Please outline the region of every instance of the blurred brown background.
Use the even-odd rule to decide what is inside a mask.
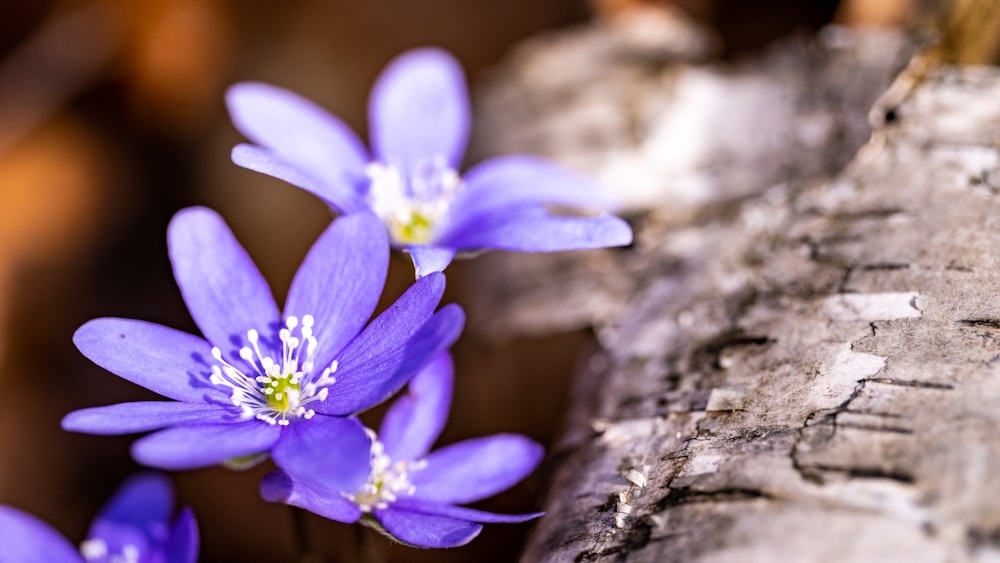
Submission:
[[[309,245],[330,220],[328,209],[307,193],[230,164],[229,149],[241,139],[229,123],[221,98],[227,85],[240,80],[263,80],[296,90],[333,111],[364,136],[366,96],[370,85],[385,62],[408,47],[439,44],[463,62],[473,83],[521,39],[541,32],[672,6],[716,33],[718,57],[741,57],[788,33],[813,30],[834,20],[853,25],[916,25],[941,13],[937,4],[912,0],[749,0],[541,0],[373,0],[299,0],[284,2],[213,0],[100,0],[85,2],[7,0],[0,9],[0,395],[0,501],[36,513],[78,542],[101,503],[125,476],[138,469],[127,456],[132,437],[110,438],[68,434],[59,429],[59,419],[72,409],[155,397],[91,365],[72,347],[71,334],[84,321],[97,316],[132,316],[195,332],[172,279],[165,247],[165,228],[173,212],[187,205],[208,205],[222,212],[281,298]],[[522,432],[548,444],[557,433],[570,374],[591,336],[581,333],[497,343],[475,328],[486,320],[474,318],[456,349],[457,398],[443,443],[498,432]],[[174,474],[181,502],[193,507],[201,525],[203,561],[293,561],[291,510],[261,501],[255,491],[267,465],[239,474],[219,468]],[[508,561],[514,559],[530,526],[493,525],[468,547],[442,553],[392,547],[381,538],[363,537],[377,557],[393,561]],[[309,537],[326,561],[353,560],[358,536],[354,528],[310,516],[305,519]],[[520,488],[478,506],[496,511],[531,511],[540,507],[547,471],[545,466]],[[475,261],[452,265],[447,300],[465,303],[476,289],[470,285]],[[412,278],[410,265],[395,257],[385,300],[398,296]],[[982,32],[988,44],[970,47],[973,59],[995,51],[997,33]],[[957,15],[949,26],[966,26]]]

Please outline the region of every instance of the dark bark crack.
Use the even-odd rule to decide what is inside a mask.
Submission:
[[[854,478],[876,478],[887,479],[907,484],[914,484],[914,478],[912,474],[903,471],[886,469],[880,467],[860,466],[842,466],[830,464],[809,464],[800,467],[806,470],[816,473],[822,472],[839,473],[845,474]]]
[[[772,494],[760,489],[735,487],[712,490],[699,490],[688,487],[669,488],[668,493],[656,502],[654,513],[662,511],[674,506],[697,503],[721,503],[736,502],[760,499],[771,500],[775,498]]]
[[[956,321],[956,324],[967,327],[986,328],[1000,330],[1000,319],[984,318],[980,318],[978,319],[961,319]]]
[[[940,390],[952,390],[956,387],[951,384],[911,380],[905,380],[893,378],[870,378],[866,381],[876,383],[914,388]]]

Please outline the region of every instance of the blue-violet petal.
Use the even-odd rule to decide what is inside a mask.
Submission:
[[[406,247],[406,252],[409,253],[413,262],[417,279],[437,272],[443,272],[446,267],[451,263],[456,253],[454,248],[450,248],[430,245],[416,245]]]
[[[553,205],[594,210],[607,210],[614,202],[592,179],[539,157],[524,155],[510,155],[490,159],[470,169],[464,177],[466,187],[458,196],[452,207],[452,222],[457,223],[474,223],[491,214],[503,214],[526,206]]]
[[[319,238],[308,253],[293,280],[285,308],[285,317],[312,315],[315,320],[313,333],[318,343],[316,365],[318,369],[323,369],[331,362],[349,341],[359,333],[371,316],[379,300],[387,273],[389,257],[388,239],[383,224],[372,214],[366,211],[343,217],[333,222]]]
[[[448,352],[441,352],[410,381],[405,392],[393,402],[383,418],[378,434],[386,455],[394,461],[416,461],[421,459],[430,449],[439,436],[446,422],[451,401],[453,385],[453,363]]]
[[[471,119],[465,77],[461,67],[451,55],[439,49],[426,48],[408,51],[391,62],[376,81],[369,100],[369,117],[371,144],[376,157],[382,161],[412,171],[421,160],[440,156],[453,168],[458,168],[465,150]]]
[[[367,353],[359,356],[351,345],[345,351],[343,363],[327,400],[316,404],[315,411],[338,415],[347,415],[362,411],[386,400],[403,386],[439,352],[446,350],[457,340],[464,323],[464,314],[459,306],[451,303],[440,310],[410,338],[403,342],[393,342],[391,347],[382,345],[366,345]],[[388,341],[397,341],[394,331],[372,330],[371,324],[362,336],[369,342],[376,342],[379,337]]]
[[[63,563],[84,562],[75,546],[71,545],[62,535],[45,523],[31,515],[8,506],[0,505],[0,546],[2,546],[4,561],[23,563]]]
[[[352,213],[366,208],[366,204],[358,192],[355,181],[331,181],[327,178],[313,176],[317,173],[296,165],[269,149],[247,144],[238,144],[231,152],[231,159],[237,165],[247,169],[269,175],[306,190],[325,201],[328,205],[344,213]]]
[[[184,508],[180,512],[171,530],[170,535],[164,546],[165,563],[197,563],[200,545],[200,538],[196,521],[192,511],[188,508]]]
[[[212,210],[201,207],[183,209],[175,215],[168,228],[168,246],[175,277],[190,313],[207,340],[227,354],[247,344],[246,333],[252,328],[262,335],[262,344],[270,342],[269,351],[281,350],[270,333],[280,320],[277,306],[266,281],[221,217]]]
[[[283,471],[277,471],[267,474],[260,484],[260,495],[269,502],[279,502],[301,508],[330,519],[350,524],[355,522],[362,516],[362,511],[352,502],[336,491],[331,490],[299,480],[294,480]]]
[[[139,439],[132,446],[132,455],[135,460],[145,465],[170,470],[185,470],[216,465],[231,459],[268,451],[280,439],[281,427],[256,420],[225,424],[206,424],[168,428]]]
[[[416,546],[431,548],[447,548],[465,545],[477,536],[482,529],[481,525],[470,521],[443,516],[423,514],[395,508],[391,504],[389,508],[374,511],[376,516],[386,530],[395,537],[404,542]]]
[[[310,176],[330,184],[354,185],[363,178],[368,157],[361,141],[342,121],[311,101],[291,91],[267,84],[247,82],[234,85],[227,91],[226,102],[236,128],[257,144],[268,148],[283,160],[307,170]]]
[[[556,215],[541,207],[531,207],[503,214],[490,215],[476,222],[463,224],[449,229],[438,243],[466,249],[499,249],[519,251],[540,252],[625,246],[632,242],[632,231],[630,226],[620,218],[607,214],[591,217]]]
[[[425,468],[412,474],[410,479],[416,488],[415,497],[445,503],[463,504],[476,501],[493,495],[514,485],[534,470],[544,455],[544,450],[539,444],[523,436],[510,434],[499,434],[491,436],[459,442],[434,451],[426,457],[427,464]]]
[[[363,426],[354,419],[317,415],[313,419],[290,425],[285,428],[281,439],[271,452],[276,465],[296,480],[333,491],[353,491],[360,487],[366,480],[370,471],[370,455],[371,441]]]
[[[88,321],[75,332],[73,342],[83,354],[97,365],[123,378],[171,399],[184,402],[201,403],[212,400],[227,401],[228,397],[208,381],[212,362],[210,345],[202,338],[157,324],[137,320],[114,318],[102,318]]]
[[[222,407],[218,405],[159,401],[146,401],[125,403],[84,409],[71,412],[62,419],[62,429],[70,431],[102,435],[113,435],[143,432],[181,424],[189,424],[217,422],[226,415]],[[239,413],[235,410],[234,417]]]
[[[483,511],[449,504],[423,500],[419,498],[405,497],[392,504],[395,508],[419,513],[443,516],[480,523],[518,523],[527,521],[545,515],[541,512],[522,514],[501,514]]]

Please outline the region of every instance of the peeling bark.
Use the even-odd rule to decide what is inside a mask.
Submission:
[[[672,205],[670,178],[636,215],[637,241],[633,249],[548,256],[496,256],[487,262],[496,331],[504,334],[542,332],[593,324],[601,347],[578,371],[566,436],[554,454],[559,463],[545,509],[524,557],[525,561],[860,561],[991,561],[1000,557],[1000,318],[1000,152],[1000,69],[923,68],[918,58],[875,105],[872,115],[877,127],[868,141],[851,125],[811,146],[777,141],[770,159],[733,153],[726,171],[705,170],[706,160],[676,168],[716,180],[701,197]],[[862,119],[872,102],[830,76],[850,76],[862,62],[891,76],[896,61],[859,34],[840,44],[839,55],[812,45],[811,79],[804,79],[792,112],[826,110],[845,120]],[[792,42],[733,72],[777,81],[772,56],[794,67],[795,56],[774,53],[801,48]],[[549,154],[569,162],[583,149],[550,146]],[[594,148],[589,166],[607,181],[606,162]],[[642,138],[616,147],[622,153],[649,149]],[[636,158],[637,174],[664,168]],[[786,158],[803,160],[788,169]],[[776,126],[794,127],[795,117]]]

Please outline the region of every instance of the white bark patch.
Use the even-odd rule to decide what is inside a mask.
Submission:
[[[644,471],[648,471],[648,467],[646,467],[643,472],[634,468],[630,469],[627,473],[625,477],[629,481],[639,488],[644,488],[647,482],[647,477]]]
[[[635,468],[629,469],[625,475],[626,480],[631,484],[628,489],[618,492],[618,500],[615,511],[614,518],[616,528],[623,528],[626,522],[626,518],[633,512],[634,506],[629,501],[640,496],[647,482],[647,474],[650,469],[650,465],[643,465],[641,469]]]
[[[628,491],[622,491],[618,493],[618,502],[616,506],[614,517],[615,525],[616,528],[622,528],[625,526],[626,518],[633,512],[633,506],[628,503],[629,498]]]
[[[722,458],[720,455],[700,455],[691,457],[683,473],[686,476],[691,476],[708,474],[718,472],[720,463]]]
[[[917,292],[895,292],[891,293],[851,294],[839,294],[826,298],[822,305],[823,312],[833,320],[842,321],[869,321],[889,320],[921,317],[922,311],[916,307]]]
[[[626,420],[620,421],[610,421],[602,419],[595,419],[591,421],[591,427],[597,432],[601,433],[601,442],[613,446],[621,446],[630,444],[639,438],[660,435],[664,433],[667,426],[665,419],[658,417]]]
[[[706,407],[706,412],[721,411],[731,411],[744,409],[744,402],[746,395],[746,391],[735,389],[714,388],[711,392],[708,399]]]
[[[885,367],[886,361],[884,357],[866,353],[854,352],[848,348],[843,350],[839,353],[831,366],[817,379],[812,391],[814,402],[817,406],[833,407],[847,399],[854,390],[859,381],[873,377]]]
[[[838,355],[833,365],[830,370],[830,374],[838,378],[852,379],[854,382],[874,376],[885,366],[885,358],[880,356],[848,350],[843,350]]]
[[[872,513],[881,513],[892,516],[898,520],[911,523],[917,526],[923,526],[931,522],[931,514],[927,507],[922,504],[920,491],[911,485],[894,482],[882,479],[868,479],[861,478],[837,482],[828,482],[824,487],[816,489],[816,494],[832,504]]]

